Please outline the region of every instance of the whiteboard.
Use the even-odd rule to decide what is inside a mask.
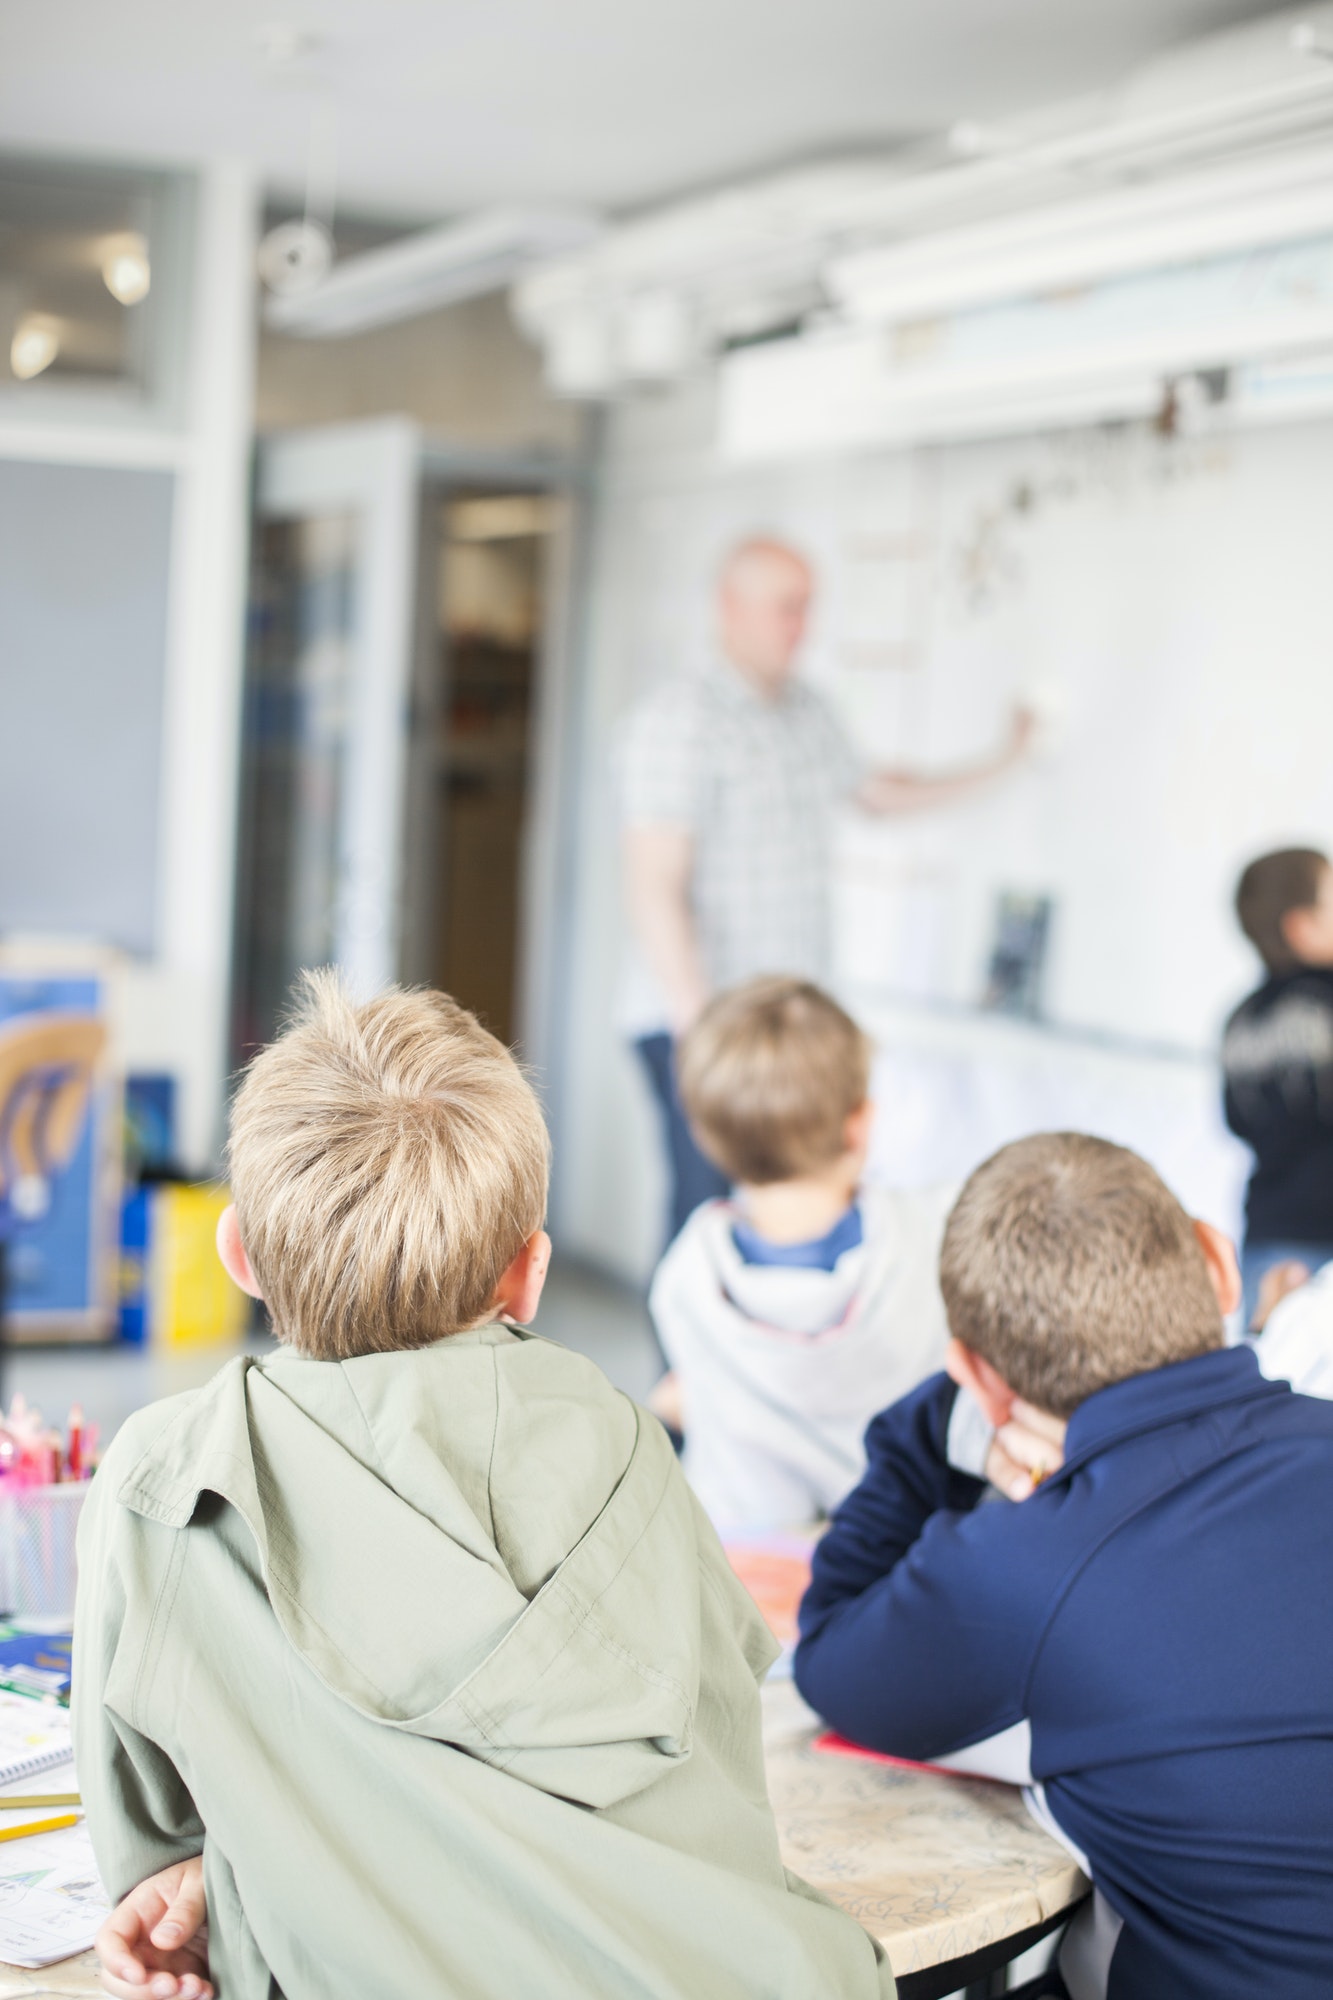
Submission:
[[[975,1003],[983,990],[999,891],[1049,893],[1055,905],[1043,1011],[1061,1024],[1202,1053],[1257,969],[1230,916],[1231,887],[1244,860],[1271,844],[1333,842],[1333,425],[1322,423],[1190,440],[1161,438],[1145,425],[740,472],[699,461],[689,476],[664,457],[660,483],[646,458],[616,500],[593,586],[611,595],[619,706],[708,651],[712,576],[728,542],[757,528],[789,538],[812,555],[821,584],[802,670],[827,692],[868,760],[932,769],[982,756],[1000,739],[1011,704],[1030,690],[1061,717],[1045,750],[1015,779],[962,806],[888,824],[849,814],[840,831],[835,888],[839,976],[846,984],[957,1004]]]

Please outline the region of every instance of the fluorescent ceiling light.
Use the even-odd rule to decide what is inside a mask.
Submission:
[[[917,320],[1040,292],[1080,286],[1119,275],[1312,237],[1333,225],[1333,150],[1325,147],[1118,193],[1061,203],[889,246],[830,258],[822,272],[830,293],[852,318],[867,322]]]
[[[584,246],[598,233],[599,223],[585,212],[551,209],[493,210],[359,254],[340,262],[319,285],[296,296],[270,296],[265,307],[266,324],[279,331],[313,337],[337,337],[396,322],[457,301],[502,289],[533,262]]]
[[[57,322],[43,316],[29,315],[19,322],[11,341],[10,362],[13,375],[20,380],[30,380],[45,371],[56,359],[60,346]]]

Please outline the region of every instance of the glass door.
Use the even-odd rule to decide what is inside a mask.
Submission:
[[[301,969],[336,964],[356,992],[371,992],[398,975],[402,919],[401,840],[407,728],[416,629],[421,453],[415,426],[392,419],[277,436],[261,442],[258,460],[243,742],[232,1018],[232,1059],[242,1061],[277,1029]]]

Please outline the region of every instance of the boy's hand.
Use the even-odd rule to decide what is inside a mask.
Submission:
[[[122,2000],[212,2000],[214,1990],[208,1979],[206,1906],[201,1855],[159,1871],[128,1894],[113,1911],[100,1930],[95,1944],[104,1990]]]
[[[1298,1260],[1287,1260],[1268,1268],[1261,1281],[1256,1306],[1247,1331],[1254,1333],[1262,1331],[1272,1313],[1285,1298],[1308,1282],[1311,1272],[1306,1265]]]
[[[1008,1421],[997,1430],[987,1459],[986,1472],[987,1479],[1009,1498],[1019,1502],[1031,1496],[1038,1486],[1062,1465],[1066,1422],[1015,1398]]]
[[[673,1369],[664,1374],[650,1392],[646,1400],[648,1409],[670,1430],[682,1434],[684,1430],[683,1400],[679,1376]]]

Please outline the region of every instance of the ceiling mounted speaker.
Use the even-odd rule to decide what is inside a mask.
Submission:
[[[322,225],[308,220],[281,223],[265,235],[259,246],[258,261],[260,276],[270,292],[283,297],[297,297],[312,290],[322,283],[333,265],[334,247],[330,234]]]

